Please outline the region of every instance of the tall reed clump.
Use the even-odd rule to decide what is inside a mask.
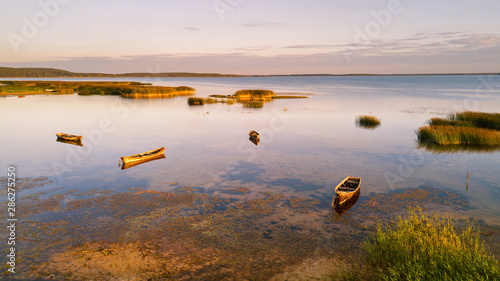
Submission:
[[[495,146],[500,145],[500,114],[496,113],[468,112],[460,112],[462,113],[451,114],[447,119],[439,118],[432,118],[429,122],[429,126],[419,128],[416,133],[418,137],[419,142],[429,142],[441,145],[482,145]]]
[[[380,119],[377,118],[373,116],[367,115],[361,115],[356,118],[356,125],[360,127],[372,129],[377,127],[380,126],[381,122]]]
[[[387,226],[384,230],[379,223],[373,241],[367,243],[366,248],[370,264],[376,268],[382,280],[500,280],[500,265],[493,255],[488,252],[479,237],[479,230],[468,221],[461,232],[456,229],[453,221],[449,218],[436,215],[430,216],[424,215],[421,209],[410,209],[407,219],[399,218],[393,227]]]
[[[465,112],[458,113],[449,117],[450,119],[466,123],[466,122],[471,123],[474,127],[491,129],[500,130],[500,113],[493,113],[473,112],[467,111]]]
[[[484,145],[493,146],[500,145],[500,132],[494,130],[461,126],[452,126],[448,125],[446,126],[428,126],[419,128],[417,132],[418,140],[421,142],[430,142],[442,145]]]
[[[252,89],[246,89],[244,90],[240,90],[236,91],[234,95],[238,101],[268,101],[272,100],[275,95],[273,91],[272,90]]]
[[[191,105],[203,105],[205,103],[205,99],[204,98],[194,97],[189,97],[188,100],[188,104]]]

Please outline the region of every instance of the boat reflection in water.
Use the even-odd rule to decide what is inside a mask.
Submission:
[[[69,140],[61,138],[57,138],[56,141],[59,142],[75,145],[79,146],[83,146],[83,145],[81,140]]]
[[[356,177],[348,177],[342,181],[335,189],[335,193],[332,204],[332,207],[337,214],[341,215],[355,205],[358,200],[360,196],[360,191],[361,179]]]
[[[146,159],[146,160],[129,163],[125,163],[121,162],[121,169],[123,170],[139,165],[152,161],[158,160],[160,159],[164,159],[167,157],[163,154],[150,158]]]

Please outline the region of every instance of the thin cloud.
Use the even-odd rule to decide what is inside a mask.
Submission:
[[[304,44],[302,45],[295,45],[285,46],[285,48],[294,49],[307,49],[324,48],[333,47],[337,47],[338,45],[329,44],[317,45],[310,45]]]
[[[253,23],[247,23],[243,24],[243,26],[250,27],[263,27],[267,26],[278,25],[282,23],[274,22],[255,22]]]
[[[460,39],[450,40],[449,43],[453,44],[474,45],[499,45],[500,43],[500,35],[494,34],[470,34],[461,38]]]
[[[199,31],[200,29],[196,27],[192,27],[188,26],[189,27],[183,27],[183,29],[190,31]]]

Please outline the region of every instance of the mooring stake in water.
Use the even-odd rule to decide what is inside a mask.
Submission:
[[[466,186],[466,190],[468,190],[468,185],[469,177],[469,173],[467,173],[467,177]]]

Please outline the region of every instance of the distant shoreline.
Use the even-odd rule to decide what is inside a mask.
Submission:
[[[129,78],[182,77],[218,78],[225,77],[287,77],[330,76],[334,77],[353,76],[441,76],[474,75],[500,75],[500,72],[496,73],[431,73],[427,74],[423,73],[419,74],[375,74],[365,73],[343,74],[282,74],[260,75],[218,74],[220,73],[199,73],[177,72],[151,73],[127,73],[119,74],[97,73],[77,73],[59,69],[49,68],[20,68],[0,67],[0,78]]]

